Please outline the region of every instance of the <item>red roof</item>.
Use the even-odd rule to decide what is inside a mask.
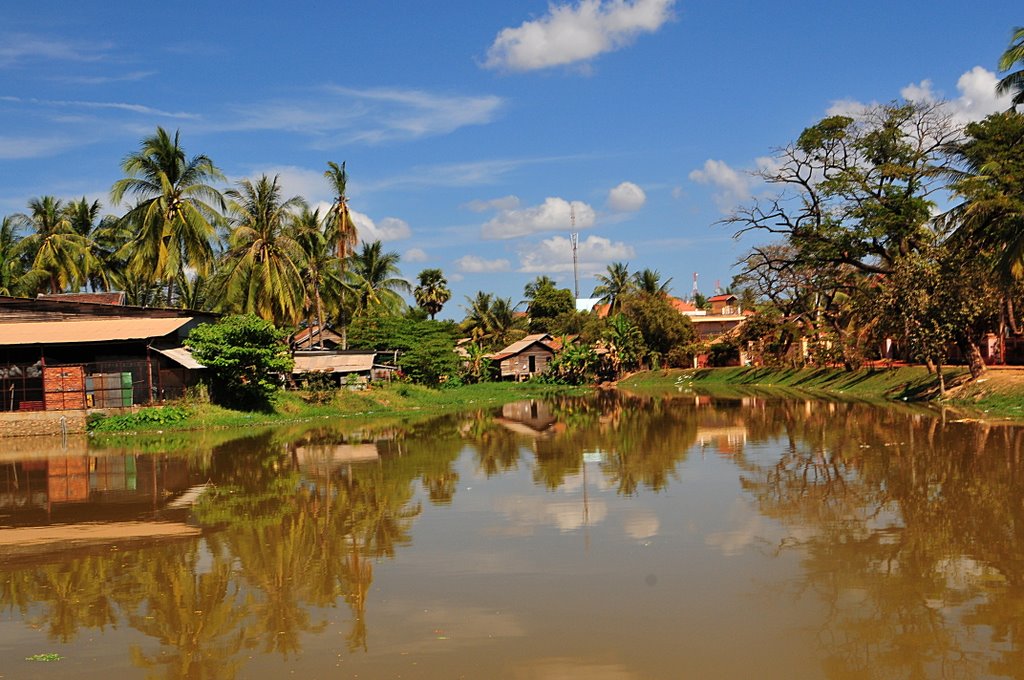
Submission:
[[[708,302],[725,301],[732,299],[736,299],[736,296],[732,294],[721,294],[717,295],[708,298]]]
[[[691,303],[681,299],[670,296],[669,300],[672,305],[678,312],[682,313],[698,311],[696,306]]]

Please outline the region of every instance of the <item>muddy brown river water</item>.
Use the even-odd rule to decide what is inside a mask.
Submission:
[[[197,679],[356,678],[602,680],[702,678],[1024,678],[1024,428],[955,420],[927,410],[760,396],[711,397],[688,394],[642,397],[612,394],[525,402],[415,422],[390,422],[354,431],[343,420],[278,429],[144,440],[72,441],[58,449],[0,453],[0,678]]]

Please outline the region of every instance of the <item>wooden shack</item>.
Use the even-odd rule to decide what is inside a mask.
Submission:
[[[491,360],[499,363],[500,378],[519,381],[528,379],[533,376],[544,372],[556,354],[553,337],[549,334],[533,334],[525,337],[521,340],[511,344],[498,352],[488,355]]]

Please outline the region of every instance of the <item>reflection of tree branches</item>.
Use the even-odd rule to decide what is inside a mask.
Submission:
[[[737,455],[743,489],[757,499],[761,512],[791,528],[791,535],[780,544],[779,551],[796,548],[802,553],[806,580],[795,589],[798,596],[812,591],[827,606],[827,614],[818,638],[826,656],[825,669],[828,677],[968,677],[1011,669],[1020,678],[1024,613],[1019,584],[1024,566],[1024,512],[1019,501],[1024,491],[1018,471],[1024,435],[1020,429],[941,425],[937,418],[919,415],[908,417],[891,410],[817,402],[774,404],[766,413],[759,436],[783,438],[789,442],[780,459],[764,465]]]

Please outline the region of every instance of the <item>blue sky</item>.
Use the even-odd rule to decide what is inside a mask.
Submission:
[[[461,318],[464,298],[480,289],[519,300],[525,282],[545,273],[571,289],[570,204],[580,233],[580,294],[589,295],[595,275],[615,260],[659,270],[684,297],[698,271],[701,292],[712,293],[716,279],[727,285],[746,246],[714,222],[762,190],[748,173],[825,114],[908,97],[945,99],[964,121],[1007,107],[992,94],[996,63],[1015,25],[1024,24],[1019,1],[953,2],[688,2],[684,0],[469,2],[295,2],[66,2],[5,3],[0,18],[0,215],[22,212],[32,196],[99,198],[111,214],[108,189],[120,176],[119,161],[158,126],[179,130],[186,153],[209,155],[231,180],[278,173],[289,195],[300,194],[315,204],[332,198],[322,174],[328,161],[348,162],[350,203],[364,236],[402,254],[402,273],[411,280],[424,267],[442,267],[455,295],[443,315]]]

